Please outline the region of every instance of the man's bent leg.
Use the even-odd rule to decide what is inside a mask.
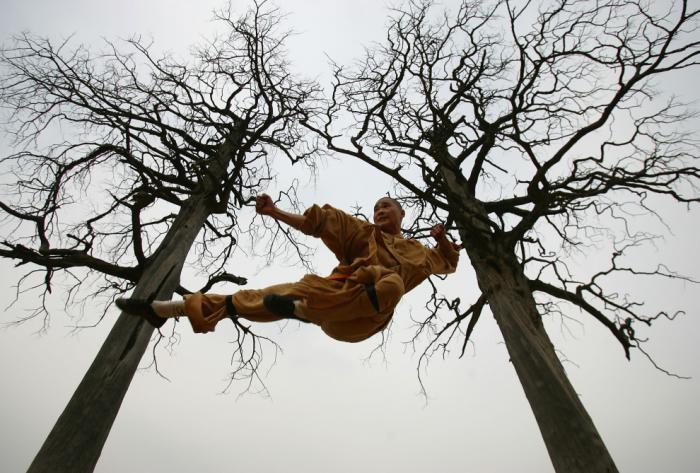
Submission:
[[[343,293],[348,295],[355,292],[355,296],[347,299],[346,304],[333,310],[322,311],[314,310],[309,319],[321,326],[326,334],[335,339],[348,342],[358,342],[366,339],[385,328],[390,322],[394,309],[404,293],[404,283],[397,273],[388,273],[379,278],[374,284],[357,285],[353,288],[345,287]],[[318,301],[308,300],[312,304]]]

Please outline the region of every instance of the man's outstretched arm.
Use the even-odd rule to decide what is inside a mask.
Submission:
[[[256,202],[255,209],[258,214],[269,216],[296,229],[300,229],[307,218],[304,215],[289,213],[278,208],[270,196],[266,194],[261,194],[256,197]]]

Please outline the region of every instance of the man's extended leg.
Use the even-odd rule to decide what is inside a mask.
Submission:
[[[227,317],[238,317],[257,322],[271,322],[289,318],[310,322],[320,326],[331,337],[343,341],[354,342],[366,339],[387,325],[395,307],[404,292],[403,283],[397,273],[384,272],[376,282],[369,284],[360,284],[349,281],[338,281],[309,274],[297,283],[275,285],[257,290],[241,290],[230,296],[198,293],[186,295],[183,301],[155,301],[139,311],[128,310],[123,307],[123,301],[133,303],[134,299],[121,299],[116,302],[125,311],[146,317],[151,311],[159,317],[168,317],[186,315],[190,321],[195,332],[202,333],[213,331],[217,323]],[[293,301],[295,310],[291,315],[285,310],[278,311],[269,304],[270,296]]]
[[[206,333],[214,330],[216,325],[223,319],[239,317],[256,322],[272,322],[287,318],[307,321],[293,313],[286,316],[281,316],[272,312],[266,308],[263,301],[265,296],[269,294],[276,294],[291,297],[295,302],[304,298],[307,285],[296,283],[274,285],[260,290],[242,290],[230,295],[209,294],[195,293],[184,296],[184,300],[160,301],[156,300],[151,302],[144,300],[123,298],[116,301],[116,305],[125,312],[143,317],[156,327],[161,326],[165,318],[187,316],[195,333]]]
[[[157,328],[162,326],[168,318],[185,316],[187,317],[184,300],[150,300],[130,298],[118,298],[115,302],[118,307],[125,313],[142,317],[152,325]],[[211,325],[212,320],[207,320],[200,315],[193,323],[193,327],[196,326],[202,329],[194,331],[211,331],[215,323]],[[216,322],[227,315],[232,317],[236,315],[235,309],[229,308],[228,314],[216,314],[217,316],[221,315]]]

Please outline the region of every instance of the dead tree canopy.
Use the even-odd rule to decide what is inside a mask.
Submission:
[[[62,272],[72,283],[71,297],[85,280],[85,269],[99,281],[94,293],[115,294],[133,286],[156,255],[177,216],[192,196],[202,196],[207,216],[195,247],[197,263],[213,277],[205,288],[216,282],[246,283],[242,276],[225,273],[224,266],[242,233],[237,226],[237,211],[272,178],[271,162],[274,156],[302,162],[314,152],[298,120],[311,116],[318,88],[313,82],[297,79],[289,73],[283,45],[289,33],[280,30],[280,14],[262,3],[238,20],[225,11],[218,13],[220,36],[195,50],[191,63],[180,63],[170,56],[156,56],[151,45],[137,37],[122,43],[105,42],[102,52],[67,40],[59,43],[24,33],[0,51],[0,102],[12,148],[1,160],[5,176],[0,207],[3,229],[0,255],[30,268],[20,285],[20,292],[37,284],[50,293],[55,275]],[[43,305],[34,313],[47,315]],[[179,286],[179,293],[190,292]]]
[[[43,315],[44,329],[49,321],[46,298],[53,286],[68,286],[66,305],[100,295],[109,302],[115,295],[133,288],[133,296],[170,298],[174,292],[190,292],[178,283],[188,253],[200,271],[210,276],[203,290],[221,281],[244,285],[245,277],[224,270],[242,232],[238,224],[238,212],[273,178],[272,159],[305,161],[315,150],[299,120],[312,118],[317,91],[316,84],[295,78],[289,71],[283,47],[287,34],[279,29],[280,15],[262,1],[238,20],[225,11],[218,14],[224,33],[195,51],[189,64],[154,54],[152,46],[137,38],[118,44],[106,42],[103,52],[72,45],[70,40],[60,43],[24,34],[0,52],[0,106],[13,144],[8,155],[0,157],[3,169],[0,215],[3,226],[0,255],[28,268],[18,285],[18,292],[40,290],[39,306],[29,318]],[[121,315],[28,470],[33,471],[92,471],[154,329],[135,316]],[[233,344],[231,380],[245,378],[249,389],[258,389],[262,339],[236,319],[237,340]]]
[[[309,124],[335,152],[353,156],[394,178],[418,216],[410,231],[423,234],[433,221],[447,219],[463,240],[467,250],[513,256],[513,264],[523,269],[531,292],[537,295],[539,314],[561,313],[563,305],[574,306],[606,327],[629,357],[631,348],[644,349],[637,329],[659,318],[673,318],[678,311],[647,312],[639,299],[624,297],[625,289],[613,286],[616,274],[689,280],[661,265],[633,263],[627,255],[655,237],[645,228],[635,228],[636,216],[655,214],[652,205],[661,199],[681,204],[698,203],[698,144],[688,130],[692,112],[670,94],[665,94],[664,78],[675,72],[689,74],[700,63],[700,43],[697,39],[699,13],[687,1],[655,2],[618,0],[518,2],[506,1],[461,1],[456,9],[442,13],[429,1],[413,1],[396,11],[383,43],[369,50],[356,68],[336,65],[332,95],[324,119]],[[420,326],[436,338],[432,348],[444,349],[451,340],[465,345],[489,297],[484,293],[468,306],[436,296],[428,303],[431,315]],[[607,250],[609,258],[593,272],[579,274],[568,257],[585,255],[596,246]],[[452,316],[440,323],[437,309],[444,309]]]
[[[681,127],[691,114],[671,98],[664,101],[653,85],[673,71],[688,71],[699,64],[700,46],[696,36],[699,13],[682,0],[671,3],[639,0],[461,1],[455,10],[441,13],[427,0],[415,0],[396,10],[383,43],[369,49],[355,67],[336,66],[332,92],[324,119],[306,122],[333,151],[361,160],[394,179],[406,205],[413,207],[417,216],[409,231],[422,233],[436,220],[445,220],[458,232],[475,273],[479,294],[470,304],[433,294],[415,337],[427,332],[429,341],[421,360],[438,351],[443,354],[455,343],[465,347],[486,305],[498,324],[511,361],[535,416],[556,472],[615,472],[617,468],[594,424],[570,382],[541,320],[545,314],[563,314],[567,317],[590,316],[610,331],[628,358],[633,347],[646,355],[639,329],[661,318],[673,318],[678,311],[649,311],[624,288],[614,288],[617,275],[685,279],[664,267],[629,257],[635,247],[652,238],[647,229],[634,226],[657,196],[685,205],[698,202],[698,146]],[[574,256],[588,253],[596,244],[609,252],[607,261],[587,261],[586,265],[572,263]]]

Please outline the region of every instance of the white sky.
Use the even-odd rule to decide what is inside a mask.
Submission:
[[[180,340],[170,354],[161,353],[159,362],[170,382],[145,369],[136,374],[98,465],[97,472],[203,472],[236,471],[268,473],[287,471],[382,472],[552,472],[545,447],[492,317],[482,317],[465,359],[433,360],[425,377],[430,401],[421,398],[415,372],[417,357],[401,343],[410,337],[409,317],[422,311],[422,290],[405,297],[397,311],[385,362],[379,358],[364,361],[379,340],[353,345],[331,341],[314,327],[290,325],[280,332],[280,325],[266,327],[285,350],[265,380],[273,397],[235,396],[242,385],[223,395],[231,351],[232,329],[224,322],[213,335],[194,335],[186,323],[179,325]],[[689,286],[672,291],[648,289],[652,302],[675,301],[689,312],[674,323],[659,322],[649,346],[661,364],[693,379],[682,381],[660,374],[636,353],[628,364],[616,342],[599,326],[586,322],[567,331],[554,319],[546,323],[555,344],[571,362],[565,367],[621,471],[689,473],[699,471],[700,391],[697,338],[699,328],[697,287]],[[95,328],[73,333],[71,319],[62,311],[61,297],[54,298],[50,331],[37,336],[38,323],[0,330],[0,471],[25,471],[90,364],[110,328],[109,320]],[[100,36],[111,39],[135,34],[152,35],[158,47],[184,54],[188,46],[211,33],[210,12],[220,1],[52,1],[1,0],[0,37],[5,42],[10,34],[25,30],[59,39],[75,32],[79,41],[96,42]],[[341,63],[359,55],[363,45],[382,38],[386,12],[384,2],[368,0],[278,2],[291,14],[287,23],[299,33],[288,45],[296,68],[324,80],[326,72],[324,52]],[[301,196],[305,204],[329,202],[344,209],[358,202],[367,207],[388,187],[385,179],[371,176],[367,169],[332,160],[322,168],[317,186],[308,186]],[[652,257],[664,257],[672,268],[697,278],[698,213],[664,212],[675,231]],[[239,256],[227,266],[231,272],[249,277],[251,288],[300,278],[302,269],[276,264],[266,268],[261,260],[247,260]],[[465,257],[457,274],[450,277],[449,289],[471,297],[475,283]],[[697,70],[677,78],[672,88],[690,100],[700,97],[690,80]],[[11,302],[17,273],[2,261],[6,291],[0,298],[3,308]],[[319,246],[315,267],[324,274],[334,265],[329,252]],[[0,323],[12,321],[32,300],[0,312]],[[362,175],[362,189],[347,187],[348,169]],[[233,2],[242,11],[248,2]],[[95,314],[103,309],[95,302]]]

